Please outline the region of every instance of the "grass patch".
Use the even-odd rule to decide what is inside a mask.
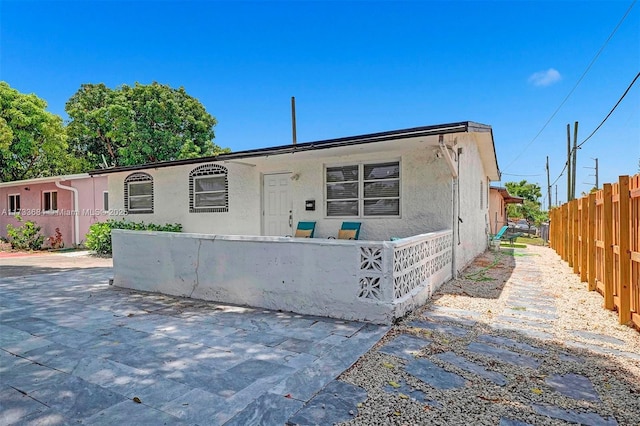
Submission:
[[[544,246],[545,244],[544,240],[542,238],[538,237],[525,236],[521,236],[516,239],[516,243],[540,246]]]
[[[508,242],[502,242],[501,245],[501,247],[512,248],[526,248],[527,246],[526,244],[518,243],[511,244]]]

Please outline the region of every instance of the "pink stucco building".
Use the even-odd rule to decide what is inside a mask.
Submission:
[[[90,176],[85,173],[73,175],[39,178],[10,182],[0,182],[0,236],[7,238],[7,224],[19,226],[16,215],[20,215],[24,221],[30,220],[35,222],[42,228],[41,232],[46,238],[55,235],[55,228],[60,229],[65,247],[83,244],[90,225],[98,221],[105,221],[108,217],[108,207],[107,178],[99,176]]]
[[[507,204],[521,204],[524,198],[511,195],[505,187],[490,187],[489,199],[490,233],[495,235],[503,226],[507,225],[508,221],[506,208]]]

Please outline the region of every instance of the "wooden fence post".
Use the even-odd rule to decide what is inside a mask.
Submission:
[[[563,260],[568,261],[568,249],[569,243],[568,226],[568,202],[562,206],[562,224],[563,230],[562,228],[563,233],[562,238],[563,238],[562,257]]]
[[[581,216],[581,250],[580,273],[580,278],[581,282],[587,282],[587,263],[588,255],[587,251],[588,246],[587,242],[588,228],[588,197],[584,197],[580,199],[582,205]]]
[[[572,244],[572,261],[573,271],[575,274],[579,274],[579,225],[578,206],[579,200],[578,199],[571,201],[571,212],[572,222],[571,226]]]
[[[618,308],[619,318],[619,323],[624,324],[630,321],[631,316],[630,303],[630,289],[631,283],[630,268],[631,264],[630,257],[630,220],[629,207],[630,203],[629,180],[629,176],[619,176],[619,251],[619,261],[620,265],[619,276],[620,291]]]
[[[596,290],[596,253],[595,249],[596,247],[595,242],[596,238],[595,231],[595,216],[596,212],[595,193],[590,193],[588,196],[588,219],[587,242],[587,266],[588,288],[590,292]]]
[[[604,307],[609,310],[614,310],[613,287],[613,234],[612,195],[612,188],[610,183],[605,183],[603,187],[603,199],[604,203],[603,208],[603,216],[604,222],[603,226],[604,240]]]

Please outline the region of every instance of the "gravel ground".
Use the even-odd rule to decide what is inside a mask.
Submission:
[[[396,324],[387,336],[338,379],[365,388],[369,396],[346,425],[463,425],[522,425],[605,424],[640,425],[640,333],[628,326],[618,324],[616,313],[604,310],[602,295],[587,291],[587,287],[550,248],[531,246],[527,248],[486,253],[474,261],[460,278],[444,284],[428,304]],[[417,360],[426,360],[464,378],[464,386],[445,390],[431,386],[405,370]],[[540,362],[535,368],[505,362],[469,349],[479,341],[494,343],[496,348],[507,349]],[[411,357],[401,357],[380,352],[387,344],[402,334],[423,337],[426,343]],[[491,372],[502,374],[506,380],[501,386],[442,360],[444,352],[450,352]],[[409,323],[426,320],[459,326],[468,332],[463,337]],[[458,317],[443,318],[440,312],[455,312],[450,308],[458,309]],[[554,380],[564,382],[554,386]]]

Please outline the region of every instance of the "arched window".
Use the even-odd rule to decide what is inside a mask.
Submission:
[[[141,172],[137,172],[127,176],[124,182],[124,205],[126,213],[137,214],[146,214],[153,213],[154,211],[153,178],[149,174]]]
[[[225,167],[215,164],[206,164],[198,167],[192,170],[189,175],[189,210],[191,213],[212,212],[228,212],[228,187],[227,170]]]

